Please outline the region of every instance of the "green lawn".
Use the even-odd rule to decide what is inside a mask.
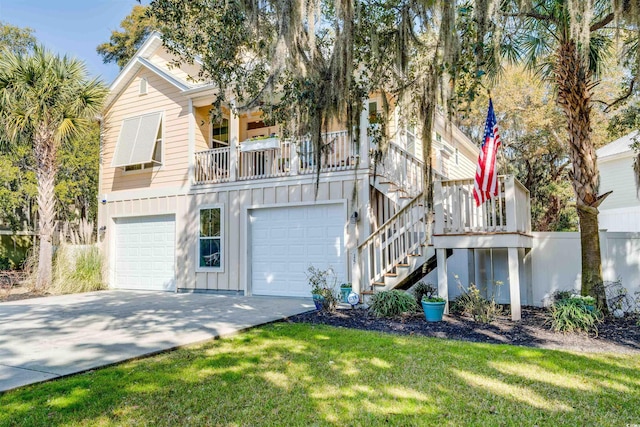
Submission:
[[[640,424],[640,357],[579,354],[499,345],[488,345],[414,337],[405,337],[311,325],[279,323],[246,332],[239,336],[30,387],[0,395],[0,425],[262,425],[285,426],[330,425],[553,425],[613,425]]]

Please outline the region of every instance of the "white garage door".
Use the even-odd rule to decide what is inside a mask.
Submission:
[[[175,220],[173,215],[167,216],[121,218],[115,219],[115,280],[114,287],[122,289],[153,290],[171,291],[175,289]]]
[[[305,273],[309,265],[324,269],[332,266],[336,274],[338,286],[346,280],[344,233],[345,216],[344,205],[336,204],[295,207],[258,209],[250,213],[251,231],[251,263],[252,291],[254,295],[297,296],[310,297],[310,290]]]

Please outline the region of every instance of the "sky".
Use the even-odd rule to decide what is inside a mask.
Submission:
[[[115,63],[103,64],[102,59],[96,52],[96,47],[100,44],[108,41],[112,31],[120,27],[120,23],[136,4],[137,0],[0,0],[0,21],[19,27],[29,27],[34,30],[39,43],[43,44],[52,51],[74,57],[84,61],[91,76],[100,76],[108,85],[112,82],[120,71]],[[147,0],[142,4],[148,4]]]

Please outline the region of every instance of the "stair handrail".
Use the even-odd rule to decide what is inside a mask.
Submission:
[[[409,196],[414,197],[422,192],[424,177],[424,164],[421,160],[392,141],[390,141],[388,149],[381,163],[381,175],[394,181],[397,186],[405,191]],[[403,160],[402,162],[394,161],[394,153],[398,157]]]
[[[409,255],[421,253],[421,246],[428,243],[426,210],[424,204],[424,193],[420,193],[405,206],[383,224],[357,247],[359,269],[361,281],[361,291],[368,291],[373,289],[374,284],[384,280],[384,275],[391,272],[397,265],[403,262],[408,263]]]

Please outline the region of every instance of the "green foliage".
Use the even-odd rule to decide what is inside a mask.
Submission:
[[[553,303],[550,309],[552,317],[552,329],[557,332],[593,332],[597,334],[598,328],[598,324],[602,322],[603,317],[600,311],[592,306],[588,301],[595,302],[592,297],[588,300],[579,296],[574,295],[570,297],[561,299]]]
[[[406,292],[398,290],[392,290],[388,291],[384,291],[374,294],[371,299],[370,310],[378,317],[388,317],[390,318],[399,316],[405,313],[412,313],[417,311],[419,307],[414,297]]]
[[[113,30],[110,37],[110,41],[101,44],[96,48],[97,52],[103,59],[104,64],[114,62],[122,69],[133,56],[151,32],[155,30],[157,26],[155,19],[148,14],[148,6],[140,5],[135,5],[129,15],[122,20],[120,24],[122,30]]]
[[[456,298],[453,303],[451,309],[454,312],[472,317],[474,321],[482,323],[489,323],[494,320],[497,315],[501,312],[500,307],[496,303],[493,297],[489,300],[485,298],[481,295],[480,291],[474,284],[470,284],[468,289],[463,291],[463,293]]]
[[[57,219],[69,222],[84,218],[94,223],[97,217],[98,197],[98,185],[100,150],[99,144],[100,138],[100,128],[98,123],[94,122],[89,128],[71,139],[61,147],[58,158],[58,172],[56,176],[55,192],[57,201]]]
[[[308,282],[311,287],[311,293],[320,295],[324,289],[331,289],[335,288],[337,280],[335,273],[331,267],[324,270],[314,266],[310,265],[307,270],[306,274]]]
[[[426,283],[421,281],[414,285],[411,289],[414,295],[416,303],[419,308],[421,301],[425,298],[430,299],[434,298],[437,294],[437,290],[435,286],[431,283]]]
[[[0,22],[0,51],[6,48],[10,51],[16,53],[26,53],[34,48],[36,44],[36,39],[33,35],[33,30],[30,28],[22,28]]]
[[[35,236],[17,235],[13,235],[0,235],[0,258],[2,261],[2,265],[0,266],[0,270],[11,269],[20,269],[25,261],[29,250],[32,247]]]
[[[53,283],[49,292],[56,294],[64,294],[97,291],[106,288],[102,276],[103,263],[100,249],[92,245],[82,246],[62,244],[56,252],[54,263],[54,270]]]

